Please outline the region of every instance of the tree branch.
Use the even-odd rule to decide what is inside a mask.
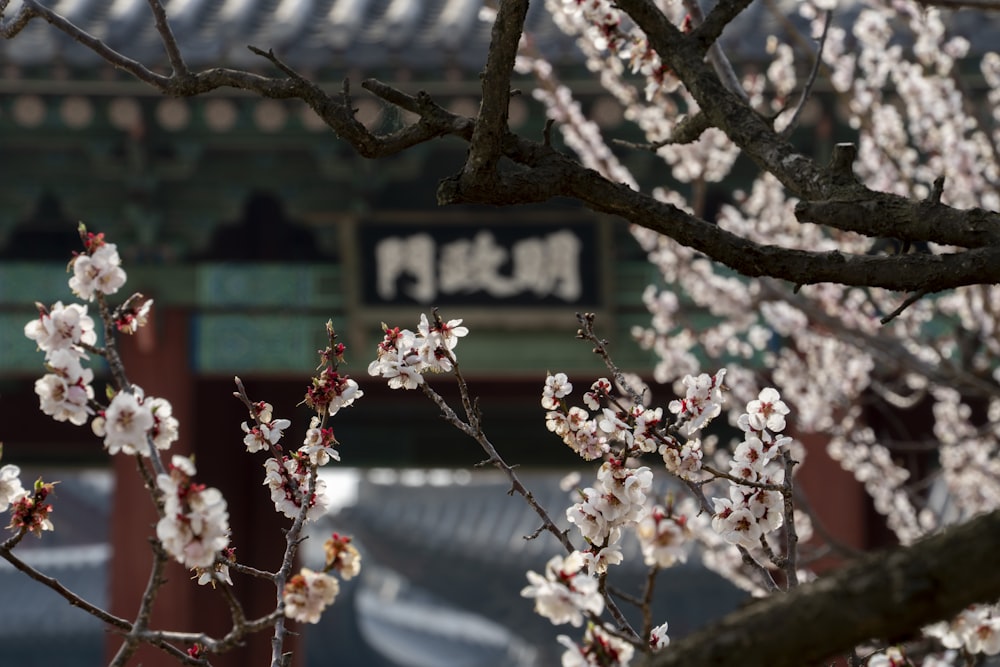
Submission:
[[[969,252],[932,256],[871,257],[793,250],[753,243],[624,186],[610,182],[549,147],[506,132],[502,142],[502,155],[527,169],[493,172],[491,181],[473,189],[463,187],[461,174],[441,182],[438,203],[525,204],[562,196],[574,197],[595,211],[613,214],[671,237],[748,276],[772,276],[800,284],[825,282],[933,292],[968,284],[999,282],[1000,262],[996,261],[1000,243],[1000,215],[977,209],[962,211],[934,202],[917,202],[864,188],[835,169],[820,168],[777,135],[767,122],[720,82],[692,35],[682,35],[649,0],[621,0],[620,4],[645,31],[663,60],[683,79],[711,123],[726,132],[748,155],[803,199],[798,218],[874,236],[929,241],[978,249]],[[420,116],[417,122],[388,136],[375,136],[354,118],[353,110],[285,67],[288,78],[270,78],[247,72],[222,68],[209,69],[181,78],[155,75],[59,17],[30,0],[0,30],[7,37],[14,35],[33,17],[40,16],[108,60],[169,95],[192,96],[224,86],[247,90],[266,97],[302,99],[365,158],[384,157],[439,136],[454,135],[474,143],[477,122],[442,109],[423,93],[413,97],[371,79],[363,84],[369,91]],[[513,13],[501,23],[494,45],[503,52],[483,76],[492,100],[486,107],[494,132],[504,129],[509,80],[507,65],[523,20]],[[727,4],[731,11],[742,3]]]
[[[747,7],[751,4],[754,0],[720,0],[710,11],[704,19],[691,33],[692,37],[702,44],[702,48],[706,50],[717,41],[726,26]]]
[[[995,601],[1000,595],[1000,571],[995,566],[995,555],[1000,546],[1000,512],[993,512],[918,542],[910,547],[866,556],[820,580],[802,585],[787,594],[771,596],[732,614],[716,624],[676,642],[650,660],[653,667],[697,666],[704,667],[795,667],[816,663],[874,637],[897,642],[924,625],[952,616],[970,604]]]
[[[504,140],[509,133],[508,116],[511,76],[528,8],[528,0],[505,0],[499,4],[491,35],[491,41],[485,68],[481,75],[483,91],[479,114],[466,163],[463,169],[462,187],[488,187],[492,180],[502,153]]]

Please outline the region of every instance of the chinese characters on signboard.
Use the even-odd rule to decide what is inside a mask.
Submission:
[[[367,303],[436,305],[455,304],[566,305],[574,306],[595,305],[597,300],[596,226],[591,224],[557,225],[553,224],[472,226],[446,225],[424,226],[366,224],[362,228],[362,247],[366,260],[363,296]]]

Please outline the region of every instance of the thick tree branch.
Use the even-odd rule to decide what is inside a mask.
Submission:
[[[754,0],[719,0],[700,24],[696,26],[691,35],[702,44],[702,48],[706,50],[717,41],[726,26],[747,7],[751,4]]]
[[[756,602],[697,633],[673,643],[649,662],[654,667],[690,666],[709,667],[798,667],[816,663],[874,637],[893,642],[903,640],[924,625],[952,616],[970,604],[995,601],[1000,595],[1000,571],[995,566],[995,555],[1000,547],[1000,512],[993,512],[902,549],[866,556],[828,576],[786,594],[778,594]]]
[[[491,35],[491,42],[484,71],[481,75],[483,91],[479,114],[473,135],[467,160],[463,172],[463,187],[488,187],[492,180],[502,153],[504,140],[509,131],[508,116],[511,76],[528,8],[528,0],[505,0],[499,4]]]
[[[985,11],[1000,11],[1000,1],[996,0],[917,0],[920,4],[928,7],[933,6],[949,9],[975,9]]]
[[[723,83],[728,89],[746,102],[750,102],[738,76],[733,68],[731,63],[723,51],[721,45],[716,39],[709,44],[707,54],[708,60]],[[684,5],[687,10],[693,26],[698,27],[704,22],[705,18],[698,0],[684,0]]]
[[[894,236],[878,233],[877,228],[892,227],[905,238],[918,239],[909,224],[926,216],[925,204],[872,191],[857,182],[842,183],[837,172],[819,167],[776,133],[769,122],[744,103],[723,84],[710,66],[705,63],[701,45],[690,36],[683,35],[650,0],[621,0],[617,3],[643,30],[663,61],[679,76],[707,116],[711,125],[719,128],[763,170],[771,173],[794,194],[807,202],[826,201],[874,202],[870,209],[877,210],[877,216],[869,214],[866,222],[856,218],[849,227],[842,227],[838,218],[827,216],[820,222],[872,236]],[[1000,236],[1000,215],[968,213],[950,209],[961,219],[961,242],[943,240],[942,236],[957,233],[955,229],[944,231],[936,226],[920,239],[968,247],[975,247],[995,242]]]
[[[155,26],[163,44],[175,76],[184,77],[188,76],[190,72],[183,58],[162,4],[159,0],[148,0],[154,19]]]
[[[968,284],[1000,281],[1000,247],[1000,215],[979,210],[961,211],[933,202],[914,202],[898,196],[873,192],[857,183],[845,163],[821,169],[777,135],[766,120],[754,112],[720,82],[693,36],[682,35],[649,0],[621,0],[620,4],[647,33],[664,60],[681,76],[712,124],[722,129],[764,168],[806,201],[799,206],[799,218],[869,235],[976,248],[970,252],[933,256],[871,257],[801,251],[756,244],[621,185],[610,182],[547,146],[517,137],[506,130],[506,101],[509,95],[509,66],[523,22],[523,3],[512,3],[493,44],[502,52],[484,74],[484,92],[492,97],[486,106],[493,129],[479,133],[494,142],[500,131],[502,155],[528,169],[500,171],[494,168],[492,180],[473,188],[464,187],[461,174],[443,182],[438,194],[439,203],[519,204],[544,201],[556,196],[575,197],[595,211],[611,213],[671,237],[748,276],[772,276],[800,284],[826,282],[883,287],[896,290],[933,292]],[[92,49],[108,61],[169,95],[192,96],[222,87],[245,89],[266,97],[303,100],[364,157],[384,157],[437,137],[454,134],[475,144],[478,123],[444,110],[423,93],[413,97],[371,79],[363,86],[384,99],[419,115],[419,121],[390,135],[376,136],[354,118],[346,85],[340,99],[332,97],[267,53],[257,50],[287,74],[287,78],[271,78],[244,71],[216,68],[181,76],[159,76],[109,48],[33,0],[26,1],[19,12],[0,27],[5,37],[15,35],[31,18],[40,17]],[[170,34],[160,34],[169,43]]]

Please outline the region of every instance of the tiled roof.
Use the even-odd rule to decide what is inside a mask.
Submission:
[[[260,69],[268,66],[245,48],[249,44],[274,51],[298,69],[403,67],[422,71],[453,67],[472,72],[480,70],[489,40],[489,24],[478,19],[483,0],[166,0],[166,7],[174,32],[189,63],[195,66],[226,65]],[[56,11],[121,52],[145,64],[166,62],[163,49],[153,26],[147,0],[49,0]],[[723,32],[723,44],[734,59],[764,57],[767,35],[781,33],[786,17],[803,29],[805,23],[797,13],[798,0],[777,0],[773,3],[754,2]],[[98,65],[98,57],[39,20],[11,41],[0,41],[0,60],[28,66],[60,63],[85,67]],[[539,49],[553,61],[581,60],[571,40],[556,28],[541,1],[530,3],[527,27]],[[953,12],[947,19],[948,29],[971,39],[973,54],[991,48],[1000,38],[1000,16],[965,10]],[[862,1],[840,0],[834,20],[849,29]],[[12,0],[6,13],[13,16],[21,0]]]
[[[417,69],[456,67],[468,69],[481,67],[489,38],[489,24],[477,19],[483,0],[170,0],[165,4],[173,30],[189,63],[195,66],[223,63],[247,67],[260,67],[263,61],[246,49],[247,44],[273,50],[288,62],[300,68],[405,66]],[[163,49],[152,23],[147,0],[53,0],[54,9],[119,51],[143,63],[164,62]],[[40,21],[9,42],[0,42],[0,59],[27,66],[61,62],[82,67],[99,63],[96,56]],[[527,23],[547,52],[556,57],[572,48],[571,43],[555,28],[541,3],[532,3]],[[12,15],[20,1],[13,0],[7,14]]]

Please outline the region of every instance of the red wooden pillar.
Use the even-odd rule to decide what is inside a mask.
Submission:
[[[180,424],[179,440],[163,458],[167,464],[173,454],[195,454],[198,482],[219,488],[226,499],[239,560],[264,570],[277,569],[284,544],[282,528],[288,526],[278,518],[261,483],[263,478],[262,460],[244,453],[239,423],[247,418],[245,411],[231,395],[232,388],[203,402],[199,395],[199,383],[191,362],[191,313],[184,308],[154,308],[152,320],[133,337],[121,337],[121,352],[129,380],[151,395],[168,399]],[[155,534],[156,513],[130,456],[113,457],[116,483],[110,533],[112,542],[110,603],[112,613],[133,620],[148,581],[152,559],[148,538]],[[166,571],[167,582],[159,591],[150,628],[205,632],[214,637],[223,637],[231,628],[229,612],[220,593],[191,580],[192,573],[171,560]],[[274,609],[276,591],[271,584],[233,574],[235,590],[250,619]],[[269,664],[270,631],[253,636],[245,645],[210,660],[218,667]],[[162,651],[148,646],[141,649],[128,664],[146,667],[174,667],[178,662]],[[118,649],[122,640],[110,632],[106,643],[109,659]],[[289,637],[284,648],[297,654],[297,664],[303,664],[295,637]],[[210,383],[212,394],[218,394],[219,383]]]
[[[850,473],[845,471],[827,453],[828,438],[822,434],[805,434],[789,433],[805,445],[806,459],[796,472],[796,480],[823,529],[844,546],[860,550],[866,549],[868,532],[866,522],[868,500],[864,488]],[[834,556],[829,559],[824,559],[812,567],[822,571],[846,559]],[[818,527],[814,526],[814,541],[820,544],[823,539]]]
[[[192,450],[196,411],[193,403],[194,378],[189,361],[188,318],[185,310],[154,307],[150,321],[133,336],[120,336],[121,352],[129,380],[143,389],[147,395],[165,398],[171,403],[174,415],[180,422],[179,439],[169,453],[189,454]],[[110,580],[110,600],[112,613],[130,620],[135,618],[141,598],[149,580],[152,554],[148,538],[155,534],[156,512],[132,457],[117,454],[113,459],[115,485],[110,534],[112,548]],[[156,600],[151,628],[191,631],[192,589],[188,571],[172,561],[166,571],[168,583],[161,588]],[[174,666],[178,662],[160,650],[143,646],[130,663],[149,667]],[[109,658],[118,650],[122,642],[114,633],[108,633],[107,650]]]

